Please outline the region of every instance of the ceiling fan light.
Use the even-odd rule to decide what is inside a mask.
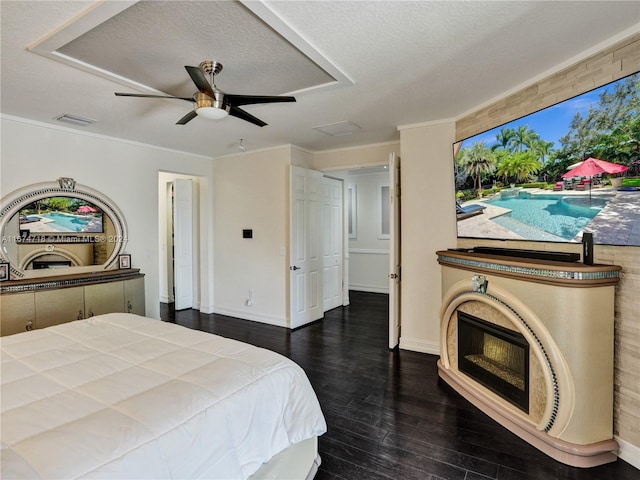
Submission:
[[[228,116],[227,110],[214,107],[210,106],[203,106],[205,107],[200,107],[195,110],[198,115],[208,119],[215,120],[220,120]]]

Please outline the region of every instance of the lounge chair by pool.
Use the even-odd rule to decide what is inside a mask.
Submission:
[[[456,210],[457,220],[459,220],[483,213],[483,212],[487,207],[482,205],[476,204],[471,204],[463,206],[456,200]]]

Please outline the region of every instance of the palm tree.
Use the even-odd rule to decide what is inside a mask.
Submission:
[[[528,179],[533,174],[539,172],[542,166],[533,152],[529,151],[514,153],[513,160],[512,171],[516,178],[516,180],[520,182]]]
[[[505,151],[504,153],[498,161],[496,171],[496,175],[504,180],[505,184],[510,183],[510,178],[515,178],[514,159],[513,155]]]
[[[523,152],[517,152],[513,154],[505,154],[500,160],[497,166],[496,174],[508,181],[512,179],[519,183],[529,179],[532,174],[539,172],[542,166],[532,151],[525,151]]]
[[[507,150],[511,142],[511,138],[515,135],[515,130],[508,128],[502,128],[498,134],[496,134],[496,144],[492,145],[491,149],[495,151],[495,150],[500,149]]]
[[[531,150],[537,155],[538,159],[543,165],[547,160],[553,149],[554,142],[548,142],[543,140],[539,140],[532,143]]]
[[[495,171],[496,157],[493,151],[487,146],[486,142],[476,142],[469,148],[464,150],[460,160],[460,167],[469,175],[477,178],[478,186],[478,192],[481,193],[482,187],[482,175],[488,173]]]
[[[518,126],[517,130],[513,130],[513,134],[510,138],[509,147],[512,152],[521,152],[524,150],[524,146],[530,150],[536,141],[540,140],[539,135],[534,131],[529,129],[528,124],[523,126]]]

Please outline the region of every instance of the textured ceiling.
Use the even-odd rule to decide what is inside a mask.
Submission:
[[[63,112],[95,119],[97,123],[76,129],[213,157],[237,152],[240,137],[248,150],[291,144],[318,151],[398,140],[398,126],[455,118],[562,65],[640,30],[640,2],[623,1],[269,1],[153,1],[0,1],[1,32],[1,114],[62,126],[54,119]],[[246,110],[269,124],[262,128],[232,117],[217,122],[198,118],[184,126],[174,125],[191,107],[183,101],[114,97],[116,91],[142,92],[155,90],[190,97],[194,89],[183,67],[211,59],[224,63],[224,70],[216,79],[217,88],[229,93],[265,95],[295,93],[297,103],[246,106]],[[348,121],[361,128],[350,135],[329,136],[312,127]]]
[[[277,95],[313,87],[335,81],[332,77],[240,3],[231,1],[215,2],[138,2],[58,49],[63,54],[102,69],[172,95],[191,96],[195,89],[183,65],[198,66],[202,60],[215,60],[227,67],[217,79],[218,87],[230,93]],[[183,32],[199,32],[188,37]]]

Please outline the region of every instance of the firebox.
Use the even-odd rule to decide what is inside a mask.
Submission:
[[[498,395],[527,413],[529,412],[529,345],[524,336],[517,332],[504,328],[458,310],[458,369]]]

